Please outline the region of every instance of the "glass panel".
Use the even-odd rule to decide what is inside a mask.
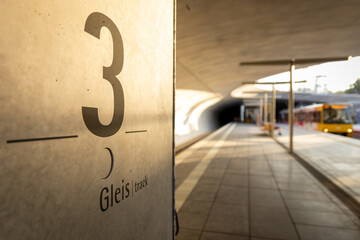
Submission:
[[[324,109],[324,123],[352,123],[350,112],[350,108],[348,106],[347,108],[339,109],[341,108],[334,109],[332,108],[328,109]]]

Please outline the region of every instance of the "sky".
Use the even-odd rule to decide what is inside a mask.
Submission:
[[[352,57],[349,61],[331,62],[313,66],[305,68],[296,69],[293,76],[295,81],[306,80],[308,81],[305,83],[294,84],[294,90],[298,90],[301,88],[307,88],[314,92],[315,88],[316,77],[319,76],[317,81],[319,86],[318,85],[317,92],[322,93],[329,91],[334,93],[339,91],[343,91],[349,89],[350,85],[354,83],[360,76],[360,57]],[[274,75],[258,80],[258,82],[274,82],[289,81],[289,71],[282,73]],[[289,87],[288,87],[287,83],[283,85],[277,85],[276,89],[280,91],[287,91]],[[267,89],[272,87],[264,85],[260,88]]]

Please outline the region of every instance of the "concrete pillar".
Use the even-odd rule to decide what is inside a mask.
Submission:
[[[30,0],[26,1],[1,1],[0,8],[4,10],[0,16],[2,36],[0,40],[0,73],[3,80],[0,92],[1,123],[0,128],[1,189],[0,194],[2,212],[0,216],[1,239],[173,239],[173,116],[174,2],[166,0],[132,1],[121,0],[95,1],[74,1],[70,0],[54,1]]]
[[[268,123],[268,94],[266,93],[264,93],[264,125]]]
[[[264,125],[262,123],[262,121],[263,117],[262,119],[263,111],[263,105],[262,101],[263,101],[260,97],[259,102],[259,126],[260,126]]]
[[[240,107],[240,121],[243,122],[244,122],[245,116],[244,118],[245,112],[245,107],[246,106],[242,105]]]
[[[292,153],[293,151],[293,120],[294,116],[293,111],[294,107],[294,103],[293,84],[293,71],[295,70],[295,66],[292,62],[290,65],[290,83],[289,100],[288,104],[289,108],[288,115],[289,133],[289,152]]]
[[[271,123],[272,121],[271,128],[271,133],[272,137],[275,137],[275,132],[276,116],[276,93],[275,84],[272,84],[272,112],[271,116],[272,118]]]

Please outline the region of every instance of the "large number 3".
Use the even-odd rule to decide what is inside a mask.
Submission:
[[[114,99],[114,109],[112,121],[108,125],[104,125],[100,122],[97,108],[89,107],[82,107],[82,113],[84,121],[88,129],[94,134],[100,137],[108,137],[114,135],[120,128],[122,124],[124,116],[124,95],[122,85],[116,76],[121,72],[123,65],[124,58],[123,43],[120,32],[112,20],[103,14],[95,11],[94,13],[90,14],[85,23],[85,31],[100,40],[100,32],[102,27],[108,28],[112,36],[113,42],[113,60],[110,67],[103,67],[103,78],[111,83],[113,89]]]

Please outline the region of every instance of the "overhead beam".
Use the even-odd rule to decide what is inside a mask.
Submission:
[[[291,82],[242,82],[242,85],[248,84],[261,85],[272,85],[276,84],[274,85],[284,84],[288,84]],[[302,80],[300,81],[296,81],[293,83],[304,83],[308,81],[306,80]]]
[[[287,65],[304,64],[321,63],[337,61],[343,61],[348,60],[352,57],[350,56],[344,56],[340,57],[336,57],[320,58],[310,58],[296,59],[292,59],[272,60],[253,61],[245,62],[241,62],[238,64],[242,66],[261,65],[265,66],[267,65],[271,65],[269,66],[276,65]]]
[[[240,66],[270,66],[287,65],[289,66],[290,80],[289,85],[290,83],[289,100],[289,112],[288,116],[289,128],[289,152],[293,154],[293,122],[294,116],[293,112],[294,104],[293,81],[293,73],[295,70],[295,64],[310,64],[330,62],[339,61],[344,61],[349,60],[352,56],[344,56],[340,57],[318,58],[291,59],[275,60],[256,61],[242,62],[239,63]]]

